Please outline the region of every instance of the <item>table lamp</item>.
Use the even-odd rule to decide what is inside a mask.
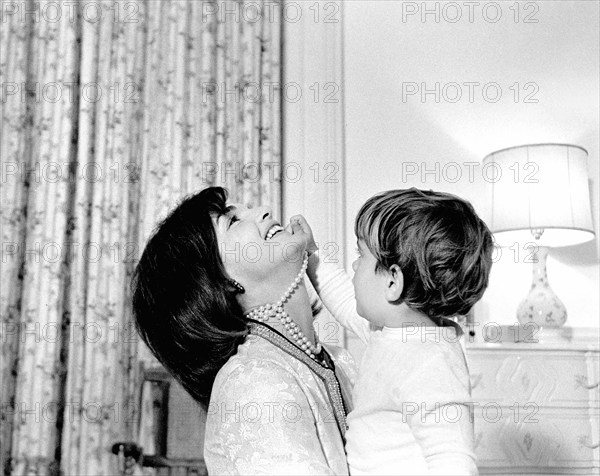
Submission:
[[[533,276],[530,292],[517,308],[517,318],[521,326],[530,323],[545,327],[561,327],[568,317],[565,306],[552,290],[547,279],[546,263],[549,247],[561,247],[583,243],[594,238],[588,186],[587,151],[579,146],[564,144],[534,144],[509,148],[491,153],[483,159],[483,168],[491,201],[491,213],[490,228],[499,247],[516,245],[520,248],[530,243],[532,248]]]

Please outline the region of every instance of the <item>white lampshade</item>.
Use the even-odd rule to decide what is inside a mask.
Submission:
[[[577,146],[564,144],[535,144],[508,148],[490,154],[483,159],[484,175],[489,186],[491,205],[490,227],[498,243],[503,246],[510,246],[515,243],[523,244],[534,241],[532,233],[533,229],[544,229],[536,244],[552,247],[573,245],[585,242],[594,238],[588,186],[587,159],[587,150]]]

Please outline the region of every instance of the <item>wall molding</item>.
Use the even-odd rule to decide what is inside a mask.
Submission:
[[[306,217],[312,227],[321,250],[343,267],[345,263],[345,191],[343,65],[342,2],[286,2],[284,8],[288,4],[301,5],[302,15],[298,22],[283,21],[283,115],[282,149],[283,153],[282,198],[282,218],[285,222],[294,214],[301,213]],[[343,332],[338,332],[337,344],[343,345]],[[298,100],[294,100],[299,89],[302,95]]]

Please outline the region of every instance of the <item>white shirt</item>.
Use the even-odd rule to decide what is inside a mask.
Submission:
[[[366,320],[356,314],[353,287],[345,271],[320,263],[313,283],[325,306],[344,327],[354,332],[367,345],[360,367],[353,394],[354,409],[348,416],[348,430],[346,434],[346,452],[351,475],[371,474],[450,475],[478,475],[473,447],[473,420],[468,369],[460,342],[453,327],[423,328],[414,327],[373,329]]]

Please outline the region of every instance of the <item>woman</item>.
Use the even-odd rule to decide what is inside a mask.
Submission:
[[[209,474],[348,474],[344,450],[345,416],[350,409],[348,381],[355,376],[352,360],[343,349],[323,349],[316,339],[309,296],[303,280],[306,271],[308,234],[295,222],[283,229],[272,217],[268,207],[248,208],[240,204],[228,205],[226,190],[214,186],[187,198],[160,224],[148,242],[135,272],[133,284],[133,308],[139,332],[153,353],[207,412],[204,454]]]

